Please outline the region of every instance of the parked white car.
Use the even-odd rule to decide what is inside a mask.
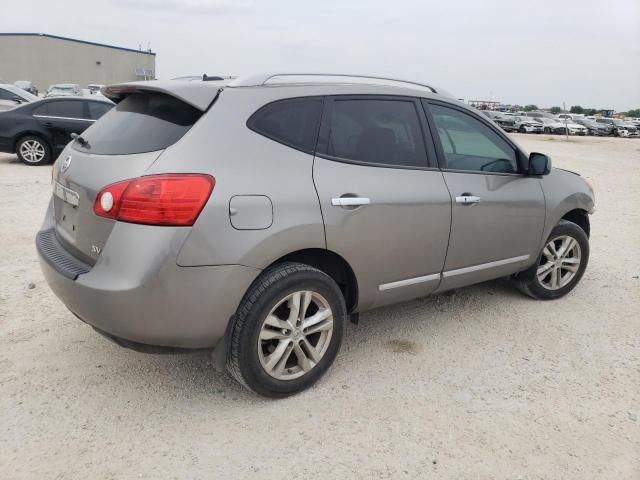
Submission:
[[[547,134],[565,134],[565,122],[558,119],[545,117],[538,117],[533,119],[542,124],[543,128],[543,132]]]
[[[53,85],[48,88],[45,97],[64,96],[83,96],[83,90],[80,85],[76,84],[56,84],[58,85]]]
[[[619,121],[621,122],[616,122],[615,126],[614,135],[621,137],[627,137],[625,138],[634,137],[640,137],[640,131],[638,127],[630,122],[626,121]]]
[[[105,85],[99,84],[88,84],[87,87],[89,94],[94,95],[101,95],[101,88]]]
[[[580,135],[584,136],[588,134],[588,130],[585,126],[575,123],[571,121],[567,121],[567,124],[566,124],[568,131],[570,135]],[[564,121],[561,122],[564,123]]]
[[[16,86],[8,84],[0,84],[0,111],[12,109],[22,104],[38,100],[38,98],[30,93]]]
[[[513,116],[515,126],[518,132],[523,133],[543,133],[543,125],[539,122],[537,118],[532,118],[524,116]]]

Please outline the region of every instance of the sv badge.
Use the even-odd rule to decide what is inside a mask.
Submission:
[[[92,245],[91,248],[92,253],[99,255],[101,252],[101,247],[95,246],[97,245]]]

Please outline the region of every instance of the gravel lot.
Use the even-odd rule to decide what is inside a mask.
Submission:
[[[115,346],[73,317],[49,290],[38,267],[33,240],[50,195],[50,167],[25,167],[12,156],[0,155],[0,479],[126,479],[417,478],[468,479],[640,479],[640,219],[638,197],[640,186],[640,139],[572,138],[514,135],[526,149],[551,154],[555,165],[577,171],[594,180],[598,207],[592,219],[592,260],[580,285],[571,295],[555,302],[537,302],[519,294],[502,280],[363,314],[359,325],[350,325],[346,342],[333,368],[312,390],[281,401],[268,401],[248,393],[228,377],[213,370],[207,354],[156,356],[139,354]]]

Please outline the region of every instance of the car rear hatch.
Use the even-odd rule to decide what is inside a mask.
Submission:
[[[95,263],[113,228],[115,220],[96,215],[94,211],[94,203],[99,192],[108,185],[142,176],[164,151],[183,137],[199,119],[216,98],[219,88],[201,83],[197,86],[206,88],[186,88],[176,81],[176,92],[157,84],[167,82],[147,82],[140,84],[127,84],[104,88],[103,93],[117,103],[115,107],[66,147],[53,167],[53,197],[56,238],[74,256],[91,266]]]

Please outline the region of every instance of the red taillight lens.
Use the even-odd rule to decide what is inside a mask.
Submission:
[[[216,181],[212,176],[196,174],[167,174],[146,176],[109,185],[99,192],[94,203],[94,214],[126,222],[154,225],[177,226],[189,226],[193,225],[212,192]]]

